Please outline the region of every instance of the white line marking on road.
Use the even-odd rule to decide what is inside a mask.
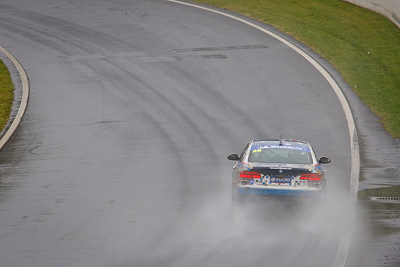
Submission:
[[[28,77],[23,67],[13,55],[3,47],[1,46],[0,45],[0,50],[10,59],[17,69],[18,70],[22,85],[22,97],[19,109],[11,125],[0,141],[0,151],[2,148],[7,142],[11,137],[19,125],[24,114],[28,103],[29,91],[29,82]]]
[[[172,0],[166,0],[166,1],[201,9],[225,16],[248,25],[261,31],[271,36],[285,44],[303,57],[319,71],[332,87],[338,97],[344,111],[348,126],[350,138],[351,152],[351,170],[350,191],[353,208],[352,212],[351,225],[348,232],[344,233],[340,240],[338,250],[334,262],[333,267],[343,267],[346,262],[350,245],[354,223],[355,213],[355,206],[357,198],[357,194],[359,185],[360,159],[359,150],[358,137],[352,113],[349,105],[342,91],[339,86],[330,74],[313,58],[301,49],[289,41],[274,33],[244,19],[219,11],[199,5]]]

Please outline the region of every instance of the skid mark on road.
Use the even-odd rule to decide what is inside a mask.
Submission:
[[[269,47],[265,45],[242,45],[240,46],[233,46],[213,47],[209,47],[191,48],[173,49],[173,51],[178,52],[194,52],[213,51],[228,51],[237,50],[256,49],[265,49]]]
[[[216,54],[194,55],[181,55],[177,56],[171,55],[155,55],[145,54],[129,53],[125,53],[103,54],[89,54],[83,55],[63,56],[59,56],[57,59],[60,61],[86,60],[110,59],[117,58],[126,58],[130,59],[134,63],[156,63],[164,62],[187,61],[193,60],[216,59],[228,59],[228,56],[223,54]]]

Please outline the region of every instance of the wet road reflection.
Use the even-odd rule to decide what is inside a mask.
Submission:
[[[365,189],[360,191],[358,196],[359,202],[358,213],[359,215],[355,225],[355,230],[353,236],[353,243],[350,252],[351,257],[349,258],[347,266],[388,266],[392,267],[399,266],[400,260],[400,186],[387,186],[370,189]]]

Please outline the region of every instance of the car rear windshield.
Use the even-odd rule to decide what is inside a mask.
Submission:
[[[308,164],[312,163],[312,159],[310,151],[308,148],[299,146],[275,145],[255,145],[257,146],[252,146],[249,157],[248,162],[273,163],[278,163],[301,164]]]

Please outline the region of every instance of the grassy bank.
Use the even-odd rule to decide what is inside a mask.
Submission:
[[[380,117],[386,130],[394,137],[400,138],[400,30],[386,18],[368,10],[337,0],[313,0],[303,1],[291,0],[287,1],[275,0],[196,0],[192,2],[202,3],[222,8],[243,14],[274,26],[278,29],[294,37],[310,47],[329,61],[338,69],[345,80],[354,90],[365,104],[369,106],[374,113]]]
[[[3,129],[7,122],[9,118],[12,106],[13,100],[14,85],[13,84],[8,70],[2,61],[0,59],[0,133],[2,129]]]

